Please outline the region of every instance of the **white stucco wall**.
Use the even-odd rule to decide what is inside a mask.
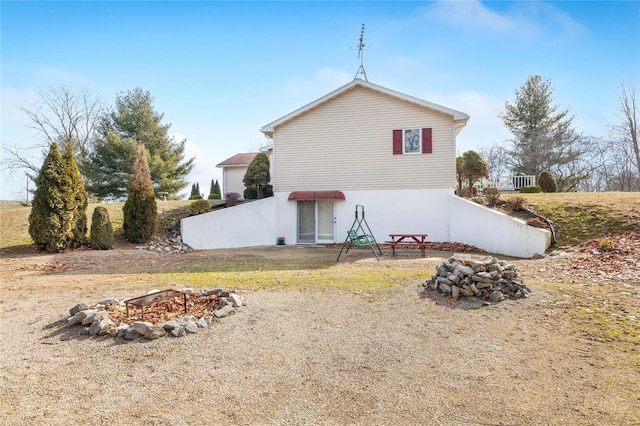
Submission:
[[[183,241],[194,249],[208,249],[246,247],[275,244],[276,237],[275,232],[275,199],[272,197],[250,202],[182,219],[181,224],[181,232]]]
[[[525,258],[529,258],[536,254],[543,254],[551,242],[551,233],[546,230],[526,225],[524,221],[516,219],[495,210],[484,207],[460,197],[452,195],[449,199],[448,207],[450,236],[452,242],[461,242],[473,245],[492,253]]]
[[[365,219],[377,241],[381,243],[389,239],[389,233],[427,233],[430,241],[449,241],[448,229],[447,206],[448,197],[454,191],[445,189],[426,189],[414,190],[399,190],[342,191],[347,199],[335,201],[335,240],[339,243],[343,242],[354,221],[356,205],[364,205]],[[287,201],[290,192],[278,192],[275,194],[277,223],[276,228],[277,236],[285,236],[286,244],[296,244],[297,228],[296,201]]]
[[[551,236],[549,231],[529,226],[525,222],[453,195],[453,191],[445,189],[422,190],[344,191],[346,200],[335,200],[335,243],[342,243],[354,221],[356,205],[364,205],[365,219],[378,243],[384,243],[392,233],[428,233],[428,240],[436,242],[460,242],[476,246],[492,253],[517,257],[529,258],[538,253],[542,254],[550,244]],[[295,245],[297,241],[297,202],[287,200],[290,192],[279,192],[272,197],[183,219],[181,224],[183,241],[195,249],[205,249],[247,247],[265,245],[275,245],[277,237],[283,236],[287,245]]]

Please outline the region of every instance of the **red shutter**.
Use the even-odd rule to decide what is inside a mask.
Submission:
[[[394,129],[393,132],[393,154],[396,155],[401,155],[402,153],[402,130],[398,130]]]
[[[432,153],[432,128],[422,128],[422,153]]]

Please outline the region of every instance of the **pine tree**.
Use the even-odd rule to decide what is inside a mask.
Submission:
[[[244,177],[243,182],[246,188],[255,188],[257,192],[257,198],[259,199],[263,198],[264,187],[267,185],[270,180],[270,167],[269,160],[266,154],[262,153],[258,153],[249,165]]]
[[[92,180],[88,190],[100,197],[122,198],[126,195],[138,144],[144,145],[148,152],[147,162],[149,166],[153,186],[157,192],[167,192],[170,197],[176,195],[188,185],[185,179],[194,167],[194,158],[184,160],[186,140],[176,141],[169,135],[170,125],[162,124],[163,115],[156,112],[153,106],[153,98],[149,92],[137,88],[117,96],[115,107],[103,115],[97,130],[98,136],[95,141],[93,151],[83,166],[83,171]]]
[[[145,242],[149,240],[155,230],[157,219],[157,208],[154,191],[151,180],[151,175],[147,159],[146,151],[144,146],[140,145],[137,150],[137,155],[133,170],[133,176],[129,191],[129,195],[123,209],[123,228],[125,237],[129,242],[140,243]]]
[[[73,239],[76,226],[76,210],[77,204],[76,193],[73,189],[73,178],[68,172],[67,162],[61,156],[56,143],[52,143],[48,154],[35,181],[37,186],[32,203],[32,209],[29,216],[29,233],[38,250],[53,252],[58,252],[69,247],[70,243]]]
[[[86,244],[87,240],[87,217],[86,212],[88,205],[88,201],[86,192],[82,177],[76,163],[72,149],[71,144],[66,144],[63,160],[67,169],[67,173],[71,179],[72,185],[71,189],[74,202],[74,217],[75,225],[73,231],[73,235],[69,243],[69,247],[76,248]]]
[[[213,199],[220,199],[220,196],[218,192],[219,191],[217,187],[217,181],[211,180],[211,181],[209,194],[207,198],[210,200]]]
[[[202,197],[199,191],[199,184],[197,183],[193,183],[192,186],[191,193],[189,197],[189,200],[198,200],[202,199]]]
[[[523,86],[515,92],[515,98],[513,103],[505,102],[505,112],[499,116],[507,128],[514,136],[512,143],[512,148],[508,153],[513,171],[535,176],[545,169],[551,171],[569,163],[580,157],[582,150],[579,146],[579,137],[571,126],[573,118],[567,110],[558,111],[558,107],[553,104],[553,90],[549,81],[542,79],[538,74],[529,77]]]
[[[222,194],[221,195],[221,190],[220,185],[217,179],[216,178],[215,185],[215,192],[219,197],[220,198]]]

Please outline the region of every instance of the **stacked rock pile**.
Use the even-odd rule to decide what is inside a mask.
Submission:
[[[68,318],[64,321],[65,327],[84,326],[84,332],[92,336],[110,336],[116,338],[122,338],[126,340],[134,340],[141,337],[151,340],[168,335],[176,337],[180,337],[190,333],[196,333],[198,329],[209,327],[215,320],[236,314],[236,309],[242,306],[246,306],[246,299],[234,292],[230,292],[220,288],[213,289],[202,289],[195,292],[191,289],[184,289],[178,290],[186,294],[194,294],[199,297],[205,297],[214,296],[216,300],[215,308],[207,315],[199,317],[185,314],[185,316],[168,320],[158,325],[147,321],[133,321],[129,323],[124,322],[119,324],[110,316],[109,311],[114,312],[114,308],[124,309],[127,300],[120,301],[114,298],[103,299],[91,307],[84,303],[80,303],[70,309]],[[159,290],[152,290],[147,294],[154,294]]]
[[[136,249],[141,250],[147,250],[171,254],[180,254],[194,251],[191,247],[183,243],[180,236],[178,234],[177,236],[163,240],[155,237],[149,245],[141,246],[136,246]]]
[[[506,298],[513,299],[526,298],[531,291],[524,283],[515,266],[492,256],[461,254],[455,254],[436,268],[436,273],[422,285],[427,289],[441,292],[457,301],[461,297],[467,297],[498,302]]]

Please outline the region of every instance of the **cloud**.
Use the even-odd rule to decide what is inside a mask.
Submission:
[[[515,19],[507,15],[502,15],[492,11],[483,5],[482,2],[475,0],[469,1],[439,1],[432,4],[424,10],[425,15],[430,18],[434,18],[440,21],[448,22],[450,24],[468,29],[476,29],[480,28],[503,32],[504,31],[511,31],[517,28]]]
[[[477,0],[467,1],[439,1],[431,4],[423,9],[423,16],[429,19],[447,23],[453,26],[459,27],[470,32],[487,31],[498,33],[513,33],[536,36],[547,33],[556,34],[577,34],[585,31],[584,26],[576,21],[569,15],[550,3],[534,1],[520,2],[515,2],[510,5],[508,10],[500,12],[491,9],[482,2]]]

